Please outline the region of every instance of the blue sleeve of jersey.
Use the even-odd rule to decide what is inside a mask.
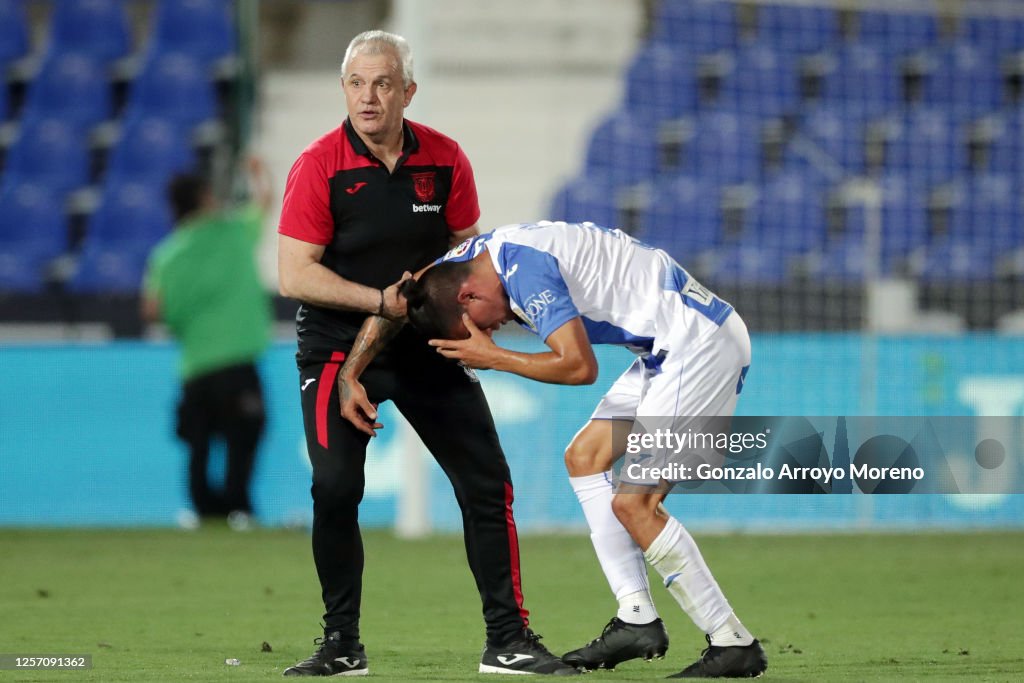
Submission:
[[[435,261],[432,265],[437,265],[443,262],[451,261],[456,262],[462,262],[471,260],[477,256],[484,247],[490,236],[489,234],[475,236],[467,239],[456,246]]]
[[[506,242],[501,246],[498,259],[503,268],[499,275],[513,304],[518,306],[520,310],[516,311],[527,318],[529,328],[544,340],[565,323],[579,316],[578,310],[571,298],[567,285],[559,270],[557,261],[551,254],[523,245]]]

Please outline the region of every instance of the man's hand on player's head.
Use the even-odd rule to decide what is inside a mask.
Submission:
[[[405,298],[399,291],[400,284],[413,277],[411,273],[406,271],[398,281],[383,290],[383,308],[382,313],[383,317],[393,320],[405,320],[407,313],[407,302]]]
[[[439,353],[445,357],[461,361],[465,365],[474,369],[493,369],[502,351],[492,340],[490,331],[483,331],[478,328],[469,315],[464,313],[461,317],[470,337],[457,340],[448,340],[432,339],[428,343],[436,348]]]
[[[357,379],[348,376],[344,373],[340,373],[337,380],[341,415],[353,424],[356,428],[372,437],[376,437],[376,430],[384,427],[377,421],[377,406],[370,402],[363,386]]]

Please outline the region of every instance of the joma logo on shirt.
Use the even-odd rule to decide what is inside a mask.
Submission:
[[[422,205],[414,204],[412,206],[412,211],[415,213],[427,212],[436,213],[440,213],[443,205],[434,205],[426,204]]]
[[[544,290],[525,302],[524,309],[528,317],[532,320],[536,320],[537,316],[545,310],[547,306],[556,300],[556,296],[549,290]]]

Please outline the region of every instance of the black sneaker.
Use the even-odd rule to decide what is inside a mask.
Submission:
[[[502,646],[485,645],[478,671],[480,673],[513,674],[578,675],[580,671],[557,658],[540,643],[541,636],[534,633],[529,629],[524,629],[522,638]]]
[[[614,669],[617,664],[635,658],[642,658],[647,661],[662,658],[667,651],[669,643],[668,635],[662,620],[659,618],[648,624],[640,625],[631,624],[614,617],[604,628],[601,635],[583,647],[563,655],[562,660],[569,665],[589,670],[602,669]]]
[[[711,645],[710,637],[707,637],[709,647],[704,650],[700,659],[680,672],[668,678],[752,678],[759,677],[766,671],[768,663],[766,655],[756,638],[750,645],[722,647]]]
[[[318,647],[311,657],[285,670],[283,676],[364,676],[368,674],[368,662],[364,647],[361,643],[342,639],[342,633],[335,631],[313,641]]]

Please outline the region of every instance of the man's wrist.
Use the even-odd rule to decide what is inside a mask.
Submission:
[[[380,296],[380,300],[378,308],[376,312],[376,316],[383,316],[385,308],[385,293],[382,288],[379,292]]]
[[[357,382],[361,373],[362,372],[351,368],[346,369],[344,365],[343,365],[338,374],[338,380],[345,383],[350,383]]]

